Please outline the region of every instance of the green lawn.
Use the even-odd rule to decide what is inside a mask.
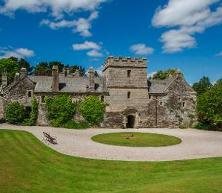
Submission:
[[[217,158],[197,160],[168,162],[131,162],[109,161],[101,161],[65,156],[54,151],[48,148],[30,134],[22,131],[7,131],[0,130],[0,147],[1,151],[0,158],[0,192],[3,193],[90,193],[108,193],[112,192],[119,193],[206,193],[222,193],[222,158]]]
[[[92,137],[92,140],[102,143],[107,144],[122,146],[141,147],[156,147],[163,146],[174,145],[180,143],[181,143],[181,139],[177,138],[177,137],[160,134],[150,133],[129,132],[128,132],[122,132],[118,133],[114,133],[100,134]]]

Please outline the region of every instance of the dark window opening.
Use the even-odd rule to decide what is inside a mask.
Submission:
[[[99,84],[95,83],[94,89],[97,90],[99,88]]]
[[[44,103],[45,103],[45,96],[41,96],[41,102]]]
[[[127,94],[127,98],[130,98],[131,96],[131,92],[128,92]]]
[[[133,115],[129,115],[128,117],[127,115],[127,119],[126,128],[134,128],[135,126],[135,117]]]
[[[28,91],[28,97],[32,97],[32,91]]]
[[[151,97],[153,96],[149,95],[149,99],[153,98]]]
[[[163,104],[163,102],[160,102],[161,107]]]
[[[127,77],[130,77],[131,75],[131,70],[127,70]]]
[[[185,102],[184,103],[183,101],[182,106],[185,107]]]
[[[101,101],[104,102],[104,96],[101,96]]]

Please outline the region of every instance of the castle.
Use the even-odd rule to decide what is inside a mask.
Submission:
[[[147,59],[124,57],[108,57],[104,64],[102,75],[97,76],[94,70],[91,67],[88,72],[88,76],[80,76],[77,70],[74,74],[70,74],[68,69],[64,69],[63,73],[59,73],[58,66],[53,66],[52,72],[52,76],[39,76],[27,75],[26,69],[22,68],[19,74],[17,73],[12,83],[8,85],[6,76],[2,74],[2,85],[0,101],[0,119],[3,117],[5,104],[10,101],[18,101],[28,108],[31,106],[31,99],[35,96],[39,102],[38,125],[49,125],[46,116],[45,97],[65,93],[71,96],[73,101],[77,101],[88,95],[98,95],[107,105],[104,120],[100,127],[117,128],[136,128],[159,127],[190,127],[195,120],[196,94],[192,87],[188,84],[180,73],[170,76],[163,80],[148,80],[147,75]]]

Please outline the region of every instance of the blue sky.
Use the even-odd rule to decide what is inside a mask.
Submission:
[[[76,64],[81,65],[87,68],[91,66],[97,69],[101,69],[101,66],[108,55],[123,56],[144,57],[148,59],[148,73],[151,74],[156,71],[171,68],[178,68],[182,71],[190,84],[198,80],[203,76],[209,76],[212,81],[222,78],[222,0],[188,0],[184,1],[176,0],[87,0],[25,0],[21,1],[15,0],[0,0],[0,57],[5,57],[13,55],[19,57],[24,57],[34,65],[41,61],[50,61],[54,60],[63,62],[67,64]]]

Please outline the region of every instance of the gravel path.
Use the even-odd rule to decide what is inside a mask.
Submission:
[[[64,154],[80,157],[90,158],[94,159],[113,160],[136,161],[165,161],[178,160],[202,158],[211,157],[222,157],[222,132],[206,131],[191,129],[182,130],[182,129],[160,129],[156,128],[152,129],[99,129],[75,130],[72,130],[60,128],[44,127],[32,126],[34,127],[17,126],[5,124],[1,124],[0,129],[24,130],[30,132],[35,136],[42,141],[43,137],[43,131],[50,133],[53,136],[57,136],[58,145],[46,144],[55,150]],[[182,139],[182,143],[177,145],[162,147],[122,147],[102,144],[92,141],[91,138],[92,136],[103,133],[118,132],[124,132],[122,131],[139,132],[144,132],[165,134],[172,135],[178,137]]]

